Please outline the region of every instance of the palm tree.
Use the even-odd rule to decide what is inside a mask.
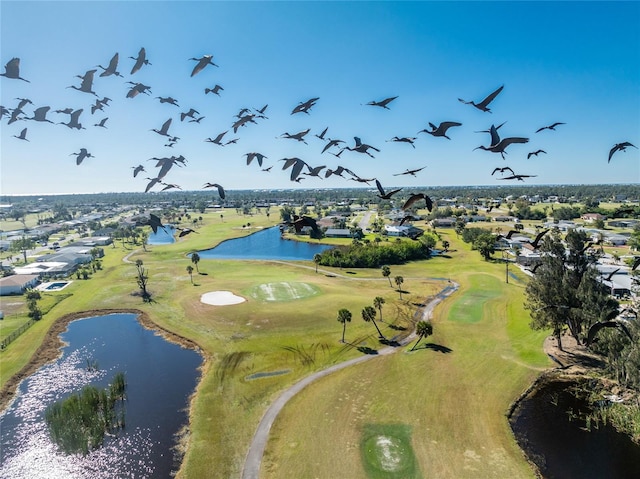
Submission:
[[[447,240],[443,240],[442,243],[443,248],[445,252],[447,252],[450,246],[450,242]]]
[[[373,306],[365,306],[362,310],[362,319],[366,322],[372,322],[378,332],[380,339],[386,339],[378,327],[375,321],[376,311]]]
[[[186,268],[186,270],[190,277],[191,282],[193,285],[193,280],[192,275],[194,268],[190,265],[189,264]]]
[[[344,308],[343,308],[338,311],[337,320],[339,322],[343,324],[343,329],[342,338],[341,342],[344,343],[345,341],[346,323],[351,321],[352,315],[352,313],[348,310]]]
[[[198,267],[198,262],[200,261],[200,257],[198,253],[197,252],[193,252],[191,255],[191,260],[194,265],[195,265],[196,269],[197,272],[200,273]]]
[[[318,266],[322,258],[322,257],[319,253],[315,253],[313,257],[313,260],[315,264],[315,271],[317,274],[318,270]]]
[[[382,305],[385,304],[385,299],[382,297],[378,296],[374,298],[373,303],[374,307],[378,309],[380,315],[380,319],[382,322]]]
[[[430,322],[421,320],[417,323],[416,328],[416,334],[418,334],[418,339],[410,351],[414,350],[418,344],[423,338],[433,334],[433,328]]]
[[[390,286],[391,288],[392,286],[392,285],[390,277],[391,271],[389,266],[385,265],[383,265],[382,268],[382,276],[388,278]]]
[[[402,290],[401,285],[403,284],[404,280],[402,276],[399,275],[394,277],[394,281],[396,284],[398,288],[398,291],[400,295],[400,299],[402,299]]]

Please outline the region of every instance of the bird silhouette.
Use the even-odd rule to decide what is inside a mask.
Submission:
[[[389,142],[402,142],[409,143],[414,149],[415,147],[414,143],[417,138],[413,137],[399,137],[395,136],[388,140],[386,141]]]
[[[0,74],[0,75],[10,79],[18,79],[30,83],[30,81],[23,78],[19,75],[20,58],[14,57],[5,65],[5,72]]]
[[[310,131],[310,129],[307,129],[294,134],[291,134],[287,132],[286,132],[281,135],[280,138],[291,139],[292,139],[308,144],[304,139],[304,138]]]
[[[144,172],[145,170],[143,165],[137,165],[139,166],[131,167],[134,171],[133,172],[133,177],[135,178],[140,172]]]
[[[139,51],[137,57],[128,57],[135,60],[135,63],[131,70],[130,74],[132,75],[139,71],[143,65],[152,65],[146,58],[146,51],[143,46]]]
[[[220,146],[226,146],[224,145],[226,144],[222,143],[222,139],[226,134],[229,130],[225,130],[225,131],[217,135],[214,139],[210,138],[205,139],[204,141],[208,142],[213,143]]]
[[[243,156],[246,156],[246,164],[248,165],[254,160],[252,159],[256,159],[260,167],[261,167],[264,159],[268,157],[260,153],[254,152],[250,152],[252,153],[247,153]]]
[[[373,158],[375,157],[367,150],[372,149],[377,152],[380,152],[380,150],[370,145],[362,143],[361,139],[358,137],[354,137],[355,147],[352,148],[348,146],[343,148],[350,151],[354,151],[366,154]]]
[[[84,128],[80,122],[79,124],[79,118],[83,111],[83,109],[73,110],[70,114],[69,112],[70,118],[68,123],[61,122],[58,124],[63,124],[70,128],[83,129],[85,129]]]
[[[423,193],[418,193],[416,194],[412,194],[409,198],[403,205],[401,208],[403,210],[409,209],[412,205],[421,200],[424,200],[427,208],[430,213],[433,207],[433,203],[430,197]]]
[[[339,145],[340,143],[344,143],[344,141],[343,140],[335,139],[329,139],[329,140],[324,147],[321,153],[323,153],[332,147],[335,146]]]
[[[91,153],[88,152],[86,148],[81,148],[79,152],[70,154],[70,156],[76,155],[76,164],[79,165],[83,162],[84,159],[89,158],[94,158]]]
[[[221,199],[225,200],[225,191],[223,187],[220,184],[216,183],[210,183],[208,182],[204,184],[203,188],[213,188],[213,187],[217,188],[218,193]]]
[[[212,93],[216,95],[220,96],[220,91],[224,91],[224,88],[221,86],[217,84],[212,88],[205,88],[205,94]]]
[[[213,61],[213,55],[204,55],[200,58],[190,58],[190,59],[198,62],[193,69],[190,76],[192,77],[204,69],[208,65],[212,65],[218,67]]]
[[[46,118],[46,116],[51,107],[47,106],[44,106],[36,109],[34,111],[33,117],[27,119],[36,121],[43,122],[53,123],[54,122]]]
[[[325,140],[325,136],[328,130],[328,127],[326,127],[319,135],[317,134],[313,135],[320,139],[324,141]]]
[[[606,275],[607,276],[603,275],[603,281],[611,281],[613,276],[619,271],[620,271],[621,268],[617,268]]]
[[[256,115],[252,114],[247,114],[243,116],[242,116],[235,122],[234,122],[232,126],[234,132],[235,134],[240,127],[245,127],[249,123],[257,123],[254,119]]]
[[[166,191],[170,189],[177,189],[182,190],[182,189],[179,185],[175,184],[165,183],[161,182],[161,184],[165,187],[160,191]]]
[[[488,106],[496,97],[503,89],[504,85],[503,85],[490,94],[488,96],[478,103],[476,103],[473,101],[468,101],[458,98],[459,101],[466,104],[469,104],[480,110],[484,112],[491,112]]]
[[[299,158],[295,157],[290,158],[286,158],[279,160],[285,162],[283,166],[282,170],[285,170],[291,167],[292,168],[290,176],[290,181],[296,181],[305,166],[309,169],[312,169],[308,164]]]
[[[498,171],[500,171],[502,173],[503,173],[508,170],[513,175],[515,174],[513,170],[509,167],[508,166],[506,167],[498,168],[500,167],[495,168],[491,174],[492,176]]]
[[[498,178],[498,180],[513,180],[524,181],[524,178],[536,177],[537,175],[517,174],[513,174],[515,175],[505,176],[507,177]]]
[[[93,69],[87,71],[84,76],[77,75],[75,76],[82,79],[80,87],[79,87],[73,85],[66,88],[72,88],[85,93],[91,94],[97,97],[97,95],[92,89],[94,75],[97,70]]]
[[[533,242],[530,243],[533,248],[537,249],[542,239],[550,230],[546,229],[537,234]]]
[[[150,86],[145,85],[141,83],[130,82],[126,82],[133,85],[129,90],[126,95],[127,98],[134,98],[140,93],[142,93],[148,95],[150,94]]]
[[[168,103],[172,105],[180,107],[177,101],[177,100],[171,97],[161,97],[159,96],[155,98],[158,99],[159,99],[160,103]]]
[[[147,177],[146,179],[150,181],[149,182],[146,187],[145,189],[145,193],[146,193],[152,189],[155,185],[161,182],[161,178],[155,177],[157,178],[151,178]],[[157,230],[154,230],[154,234],[156,231]]]
[[[496,144],[490,145],[488,148],[482,145],[473,149],[481,149],[495,153],[500,153],[503,159],[506,152],[507,147],[512,144],[519,144],[526,143],[530,140],[528,138],[520,137],[511,137],[502,139]]]
[[[166,229],[165,227],[162,223],[159,217],[153,214],[150,214],[148,222],[148,224],[152,229],[153,233],[157,233],[158,228],[162,228],[166,233]]]
[[[99,76],[104,77],[114,75],[120,77],[124,77],[117,71],[117,67],[119,59],[119,55],[117,52],[111,59],[107,67],[106,68],[100,65],[96,66],[104,70]]]
[[[319,98],[320,97],[316,97],[308,100],[304,102],[301,102],[292,110],[291,115],[298,113],[304,113],[309,114],[309,110],[313,107]]]
[[[566,123],[560,122],[556,122],[552,124],[551,125],[542,127],[537,130],[536,129],[536,133],[540,132],[546,129],[553,130],[555,130],[556,127],[560,125],[564,125]]]
[[[320,233],[320,230],[315,219],[305,215],[301,216],[293,215],[293,221],[288,222],[284,223],[293,227],[298,235],[304,227],[310,227],[314,233],[314,237],[318,237]]]
[[[378,101],[371,101],[365,104],[368,105],[373,106],[377,106],[385,109],[389,109],[388,104],[398,98],[398,96],[394,96],[394,97],[385,98],[385,99]]]
[[[396,189],[386,192],[382,186],[378,179],[375,180],[376,186],[380,194],[376,195],[381,199],[391,199],[392,196],[402,190],[402,188]]]
[[[427,166],[416,169],[408,169],[401,173],[395,174],[393,174],[393,176],[397,176],[406,175],[416,176],[416,172],[417,173],[423,170]]]
[[[541,149],[539,149],[538,150],[528,153],[527,158],[528,159],[529,159],[533,156],[537,156],[541,153],[547,154],[545,153],[547,152]]]
[[[619,321],[612,320],[608,321],[600,322],[595,323],[589,328],[586,341],[584,346],[589,347],[594,340],[599,331],[604,328],[612,328],[610,327],[618,328],[622,332],[633,342],[633,338],[627,327]],[[617,313],[617,311],[614,312]]]
[[[24,128],[19,135],[13,135],[14,137],[19,139],[22,140],[29,141],[26,137],[27,132],[27,128]]]
[[[156,129],[152,129],[149,131],[154,131],[160,135],[169,137],[168,130],[171,124],[172,120],[172,118],[170,118],[164,122],[160,130]]]
[[[105,124],[108,119],[108,117],[106,117],[102,119],[97,123],[92,126],[100,127],[105,128],[106,128]]]
[[[179,231],[178,237],[180,238],[185,236],[191,233],[195,233],[199,234],[198,232],[190,228],[185,228],[179,227],[175,229],[178,231]]]
[[[22,120],[25,118],[19,116],[24,113],[22,109],[16,108],[11,111],[10,117],[7,123],[7,124],[11,124],[17,121]]]
[[[16,98],[14,99],[19,100],[19,103],[17,107],[15,108],[19,109],[23,109],[27,104],[33,104],[33,103],[30,99],[26,98]]]
[[[610,162],[613,155],[615,153],[618,151],[625,151],[627,147],[632,147],[637,148],[637,147],[629,142],[623,142],[614,145],[609,152],[608,163]]]
[[[435,137],[442,137],[446,138],[450,140],[450,138],[446,133],[448,129],[452,127],[461,126],[462,124],[458,122],[450,121],[441,122],[438,126],[430,122],[429,123],[431,130],[424,129],[419,131],[418,133],[426,133],[430,134]]]
[[[631,269],[633,271],[635,271],[640,265],[640,255],[639,257],[635,257],[632,264]]]
[[[194,117],[190,120],[188,121],[191,122],[200,123],[205,117],[206,116],[201,116],[197,118]]]
[[[321,171],[326,168],[326,165],[311,167],[307,165],[308,167],[308,171],[306,172],[302,172],[303,175],[309,176],[320,177],[319,175],[320,171]]]

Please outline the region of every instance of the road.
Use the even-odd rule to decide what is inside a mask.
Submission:
[[[324,370],[315,373],[297,382],[282,393],[268,408],[259,424],[246,457],[242,473],[242,479],[258,479],[263,455],[265,450],[271,428],[277,416],[289,400],[311,383],[334,372],[359,363],[378,357],[395,353],[402,348],[397,346],[387,346],[378,351],[377,355],[367,354],[332,366]],[[436,305],[449,296],[458,289],[459,284],[451,282],[424,307],[422,314],[422,320],[427,320],[431,318],[432,312]],[[416,338],[415,330],[401,342],[400,346],[404,346]]]

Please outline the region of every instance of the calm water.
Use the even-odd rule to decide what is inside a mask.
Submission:
[[[534,394],[522,402],[512,418],[511,424],[518,442],[532,462],[538,466],[545,479],[623,479],[640,478],[640,447],[632,442],[628,436],[619,433],[611,426],[602,426],[589,432],[584,430],[585,422],[575,419],[570,421],[567,411],[585,410],[586,405],[567,391],[567,382],[556,381],[543,386]]]
[[[200,258],[233,259],[286,260],[312,260],[314,255],[332,247],[321,243],[311,243],[282,239],[279,228],[275,226],[244,237],[224,241],[214,248],[199,252]]]
[[[44,366],[22,383],[16,400],[0,417],[1,424],[0,478],[62,478],[167,478],[179,465],[174,464],[172,448],[175,444],[174,436],[187,421],[188,399],[195,389],[199,376],[198,368],[203,360],[198,353],[169,342],[140,325],[133,314],[115,314],[74,321],[62,338],[68,345],[63,350],[63,355],[58,361]],[[90,384],[100,388],[106,387],[116,373],[121,371],[125,373],[127,384],[125,411],[126,428],[113,437],[106,437],[104,445],[86,455],[64,455],[50,440],[44,419],[44,412],[47,406]],[[87,360],[97,362],[98,371],[88,371]]]
[[[148,239],[147,244],[154,245],[169,244],[175,242],[175,238],[174,236],[175,232],[175,228],[171,225],[165,225],[164,224],[165,228],[158,228],[156,233],[151,232]]]

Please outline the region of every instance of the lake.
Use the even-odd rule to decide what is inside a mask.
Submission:
[[[189,399],[197,385],[202,357],[195,351],[181,347],[142,327],[134,314],[112,314],[73,321],[61,338],[67,344],[60,359],[43,367],[20,384],[16,400],[0,416],[1,423],[0,478],[61,478],[167,478],[178,467],[172,449],[175,444],[175,435],[188,421]],[[43,417],[47,406],[89,385],[102,389],[106,387],[117,372],[124,372],[127,384],[125,407],[126,427],[111,437],[106,437],[103,445],[85,456],[63,454],[51,440]],[[88,368],[89,363],[97,365],[97,369]]]
[[[530,460],[537,465],[545,479],[624,479],[640,477],[640,447],[627,436],[618,432],[610,425],[586,431],[584,420],[570,419],[569,411],[588,410],[586,403],[576,398],[570,391],[571,382],[556,380],[541,384],[534,392],[520,403],[510,420],[516,439]]]
[[[175,239],[174,235],[176,230],[174,226],[170,225],[164,225],[164,229],[159,227],[155,233],[152,231],[149,235],[147,242],[147,244],[154,245],[158,245],[174,243]]]
[[[227,240],[221,243],[216,247],[198,252],[199,256],[203,259],[244,259],[267,260],[312,260],[314,255],[332,247],[333,246],[314,242],[312,243],[282,239],[279,227],[271,227],[243,237]]]

